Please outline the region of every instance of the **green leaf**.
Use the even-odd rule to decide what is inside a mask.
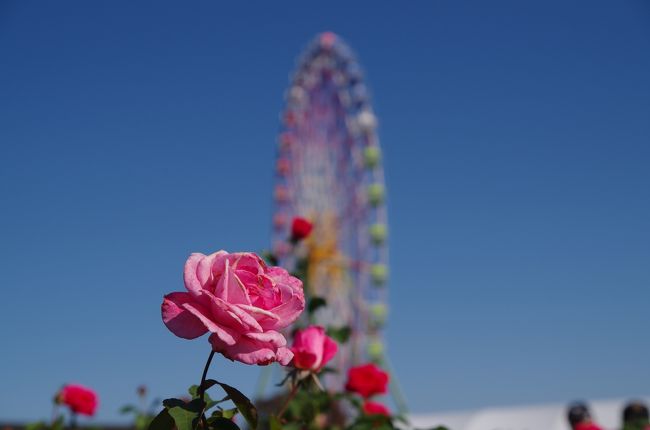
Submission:
[[[233,402],[239,411],[246,420],[249,426],[254,430],[257,428],[258,420],[258,413],[256,408],[248,398],[238,390],[233,387],[215,380],[215,383],[219,384],[224,390]]]
[[[61,415],[53,422],[51,426],[51,430],[63,430],[64,428],[64,417],[65,416]]]
[[[149,425],[152,417],[148,415],[142,414],[138,414],[135,419],[134,427],[138,430],[146,430]]]
[[[182,400],[173,398],[164,400],[163,403],[175,423],[178,430],[192,430],[196,428],[198,423],[198,420],[203,412],[206,405],[205,403],[199,399],[194,399],[189,402],[185,402]]]
[[[309,314],[313,314],[316,310],[327,305],[327,303],[325,299],[321,297],[312,297],[309,301],[309,303],[307,309]]]
[[[120,407],[119,413],[122,414],[126,414],[134,412],[137,412],[137,408],[133,405],[126,405],[121,408]]]
[[[221,409],[217,411],[214,411],[212,414],[213,417],[221,417],[225,418],[230,419],[236,415],[237,415],[237,408],[234,408],[230,409]]]
[[[274,415],[273,414],[270,418],[269,422],[270,426],[270,430],[282,430],[283,428],[282,424],[281,423],[278,418]]]
[[[197,398],[198,396],[198,390],[199,386],[197,385],[193,385],[189,387],[188,390],[189,395],[193,398]]]
[[[169,414],[173,419],[175,423],[178,430],[193,430],[197,427],[199,419],[200,414],[184,409],[180,407],[169,408]]]
[[[330,326],[327,330],[327,335],[331,337],[337,341],[343,344],[347,342],[350,337],[351,333],[351,329],[349,326],[335,327]]]
[[[268,250],[264,250],[261,254],[262,258],[270,265],[273,266],[277,266],[279,262],[277,257],[272,252]]]
[[[152,421],[149,425],[148,430],[172,430],[174,426],[174,421],[167,409],[163,409]]]
[[[164,399],[162,403],[164,407],[168,409],[173,407],[182,406],[186,405],[188,403],[183,400],[175,398],[171,398],[169,399]]]
[[[218,430],[240,430],[238,426],[231,420],[227,418],[219,417],[209,418],[208,423],[209,427]]]
[[[30,423],[25,426],[25,430],[39,430],[45,428],[46,426],[45,422],[41,421],[37,421],[39,422]]]

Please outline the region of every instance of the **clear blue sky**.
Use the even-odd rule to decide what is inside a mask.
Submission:
[[[2,1],[0,5],[0,283],[2,289],[0,382],[0,419],[47,418],[51,394],[66,380],[94,386],[102,397],[98,421],[116,420],[118,406],[135,398],[134,387],[144,382],[159,396],[177,395],[198,378],[209,348],[206,339],[190,342],[175,338],[160,322],[161,295],[182,288],[182,266],[190,251],[259,250],[269,244],[273,156],[283,93],[296,56],[316,33],[329,29],[342,35],[357,52],[371,88],[385,154],[391,236],[391,316],[387,337],[391,357],[414,412],[645,394],[650,393],[650,263],[650,5],[644,1],[437,1],[405,2],[252,2],[236,5],[219,2],[54,2]],[[212,373],[252,394],[259,370],[218,359]]]

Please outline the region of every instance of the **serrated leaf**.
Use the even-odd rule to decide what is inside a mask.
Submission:
[[[217,430],[240,430],[238,426],[231,420],[227,418],[221,417],[217,417],[208,419],[209,428]]]
[[[172,430],[174,426],[174,421],[167,409],[163,409],[151,422],[149,425],[148,430]]]
[[[226,384],[216,381],[214,382],[221,386],[233,402],[239,411],[246,420],[249,426],[254,430],[257,428],[258,420],[258,413],[256,408],[250,400],[245,395],[235,388]]]

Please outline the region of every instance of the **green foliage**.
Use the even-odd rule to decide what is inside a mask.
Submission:
[[[199,399],[195,399],[185,404],[172,407],[168,409],[169,414],[173,419],[178,430],[193,430],[197,428],[205,404]]]
[[[201,423],[206,423],[209,429],[238,430],[239,428],[231,419],[239,412],[245,418],[251,430],[257,429],[258,417],[257,410],[250,400],[238,390],[231,386],[212,379],[204,380],[202,387],[195,385],[189,387],[188,392],[193,399],[188,402],[174,397],[163,401],[164,408],[151,422],[147,430],[173,430],[174,426],[178,430],[195,430],[206,427]],[[205,391],[215,385],[219,385],[226,393],[226,397],[217,401],[213,400]],[[217,405],[230,400],[237,407],[229,409],[224,409]],[[205,413],[214,406],[218,407],[207,420],[205,417]]]
[[[307,308],[308,313],[311,315],[317,310],[322,307],[324,307],[328,304],[324,298],[313,296],[309,301]]]
[[[331,326],[327,328],[327,335],[331,337],[338,342],[342,344],[346,343],[349,339],[351,334],[351,329],[349,326],[335,327]]]
[[[622,430],[644,430],[650,427],[650,423],[645,419],[639,419],[632,422],[626,422],[624,425]]]
[[[238,409],[237,408],[233,408],[231,409],[220,409],[216,411],[213,412],[212,416],[213,418],[218,417],[226,418],[227,419],[231,419],[238,413]]]
[[[381,415],[361,415],[345,430],[390,430],[395,429],[391,418]]]
[[[216,417],[208,419],[208,424],[210,429],[221,430],[239,430],[239,427],[231,420],[226,418],[220,417]]]
[[[64,430],[64,418],[62,415],[57,417],[57,418],[49,424],[44,421],[40,421],[32,423],[30,423],[25,426],[25,430]]]
[[[207,380],[211,383],[218,384],[225,391],[229,398],[235,405],[250,427],[254,430],[257,428],[258,420],[258,414],[257,410],[250,400],[238,390],[231,386],[214,380]]]
[[[154,419],[153,419],[149,425],[148,430],[172,430],[174,427],[174,420],[165,407]]]
[[[138,413],[138,409],[133,405],[126,405],[122,407],[121,407],[119,411],[120,415],[121,414]]]
[[[270,418],[269,423],[270,430],[281,430],[284,428],[283,427],[279,419],[274,415],[273,414]]]
[[[272,266],[277,266],[278,264],[278,258],[269,250],[266,250],[262,251],[261,256],[267,263],[268,264]]]

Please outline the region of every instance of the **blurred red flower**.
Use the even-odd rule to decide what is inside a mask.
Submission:
[[[295,217],[292,222],[291,231],[291,238],[294,240],[301,240],[307,238],[310,234],[313,228],[313,224],[305,218],[299,217]]]
[[[367,415],[380,415],[389,416],[391,415],[390,411],[387,407],[380,403],[370,401],[366,401],[363,405],[363,412]]]
[[[374,364],[370,363],[369,364],[353,367],[348,370],[348,379],[346,385],[346,390],[360,394],[363,398],[368,398],[376,394],[382,394],[386,393],[389,379],[389,374]]]
[[[69,384],[64,386],[59,394],[59,398],[61,402],[69,407],[72,411],[72,412],[84,415],[93,416],[98,405],[98,396],[93,390],[81,385],[73,384]]]

